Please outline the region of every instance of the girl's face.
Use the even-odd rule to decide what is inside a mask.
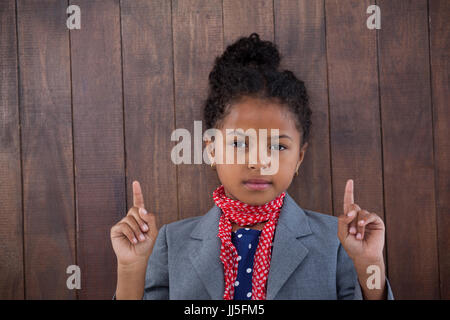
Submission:
[[[307,145],[306,143],[300,150],[301,134],[295,126],[294,114],[285,107],[275,102],[251,97],[244,97],[232,106],[228,114],[221,122],[220,129],[223,139],[223,147],[224,156],[221,164],[215,161],[219,179],[224,186],[225,192],[228,197],[252,205],[261,205],[271,201],[288,188],[291,183],[296,171],[303,160]],[[256,165],[249,162],[249,137],[240,136],[229,138],[235,155],[233,164],[226,164],[226,139],[227,129],[241,129],[245,132],[248,128],[256,131],[257,142],[253,144],[257,150]],[[261,161],[259,147],[259,129],[265,129],[267,133],[267,140],[266,149],[261,152],[270,156],[272,150],[278,150],[278,170],[270,175],[260,173],[262,168],[269,168],[270,163]],[[237,164],[237,150],[245,148],[245,164]],[[279,139],[277,144],[271,138],[271,129],[279,129]],[[266,183],[258,184],[250,183],[251,179],[265,180]],[[210,155],[214,157],[214,152]]]

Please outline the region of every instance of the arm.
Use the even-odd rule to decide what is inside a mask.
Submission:
[[[385,266],[384,262],[383,257],[371,262],[367,261],[355,262],[354,264],[358,276],[358,280],[360,287],[362,290],[362,295],[365,300],[386,300],[387,296],[385,270]],[[379,267],[380,273],[374,275],[380,277],[380,288],[378,289],[375,287],[371,289],[367,286],[367,281],[372,275],[372,273],[367,272],[368,266],[374,266]]]
[[[163,225],[158,234],[153,251],[147,263],[137,265],[133,268],[129,268],[118,265],[118,280],[116,292],[113,296],[112,300],[125,299],[160,300],[169,300],[169,286],[168,263],[168,254],[166,238],[166,225]]]
[[[128,299],[135,300],[142,299],[144,291],[144,285],[147,262],[146,261],[142,261],[137,263],[134,265],[122,265],[118,264],[117,270],[118,276],[115,298],[116,300]]]
[[[381,276],[381,289],[369,289],[366,284],[367,282],[367,278],[371,275],[366,273],[368,267],[364,268],[361,264],[357,268],[341,244],[339,244],[337,255],[336,279],[337,289],[337,299],[344,299],[363,300],[368,299],[380,299],[395,300],[388,279],[384,275],[384,270],[380,266]],[[381,291],[383,291],[381,298],[379,295]]]
[[[158,235],[158,229],[156,223],[156,218],[154,214],[149,212],[145,209],[141,187],[138,181],[134,181],[132,185],[133,189],[133,205],[128,212],[126,216],[112,227],[110,233],[113,248],[117,258],[117,281],[116,292],[112,299],[142,299],[144,291],[144,285],[146,272],[146,268]]]
[[[384,222],[377,214],[361,209],[358,205],[354,203],[353,180],[347,180],[344,196],[344,213],[338,217],[338,237],[343,248],[345,248],[346,256],[351,258],[357,277],[357,281],[355,290],[359,288],[361,298],[370,299],[386,299],[387,295],[386,288],[387,281],[385,275],[385,266],[383,258],[383,252],[385,232]],[[376,270],[368,270],[368,266],[374,266]],[[376,280],[376,286],[372,287],[372,280]],[[379,285],[379,289],[375,288]]]

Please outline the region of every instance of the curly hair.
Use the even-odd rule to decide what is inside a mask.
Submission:
[[[281,58],[276,45],[269,41],[262,41],[257,33],[253,33],[248,37],[242,37],[232,44],[228,46],[221,56],[216,57],[213,68],[209,75],[209,87],[208,96],[204,104],[204,118],[207,128],[219,128],[222,121],[228,113],[233,103],[246,96],[256,97],[264,99],[274,99],[282,105],[288,107],[295,117],[296,127],[302,135],[302,145],[309,140],[312,110],[309,108],[308,97],[304,82],[300,80],[289,70],[278,70]]]

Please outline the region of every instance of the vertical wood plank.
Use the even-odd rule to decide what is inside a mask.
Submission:
[[[203,119],[203,104],[207,96],[208,75],[212,68],[215,57],[221,54],[223,50],[222,11],[221,0],[173,0],[172,5],[172,11],[174,58],[174,70],[176,114],[176,128],[185,128],[190,132],[194,141],[194,121],[199,121]],[[212,198],[212,192],[220,183],[215,172],[208,165],[204,164],[179,164],[178,169],[178,189],[180,218],[203,215],[214,205]],[[194,163],[194,156],[192,151],[192,163]],[[206,130],[202,125],[202,133]]]
[[[125,120],[125,134],[127,162],[127,172],[128,208],[132,206],[132,180],[140,181],[147,209],[156,213],[158,226],[178,220],[176,166],[171,160],[171,150],[175,143],[170,141],[171,134],[175,127],[174,120],[173,71],[171,16],[171,7],[170,2],[163,0],[154,1],[134,0],[121,1],[123,58],[123,69]]]
[[[17,1],[20,84],[19,99],[20,103],[22,143],[25,262],[25,283],[27,299],[74,299],[76,295],[75,291],[68,290],[66,283],[67,278],[66,269],[69,265],[75,264],[75,234],[74,193],[70,72],[69,34],[66,24],[66,16],[67,1],[26,1]]]
[[[431,76],[434,134],[434,152],[435,162],[436,196],[437,224],[439,254],[440,288],[441,299],[450,300],[450,194],[450,114],[449,110],[450,92],[450,83],[449,79],[450,71],[450,26],[448,22],[448,17],[450,17],[450,2],[443,0],[434,0],[429,2],[430,51],[431,62]]]
[[[384,168],[384,182],[387,229],[388,263],[390,279],[398,299],[439,299],[438,263],[436,236],[435,189],[434,179],[432,114],[431,109],[427,14],[427,0],[404,1],[406,0],[390,1],[379,0],[382,17],[382,24],[379,33],[379,59]]]
[[[257,32],[263,40],[273,41],[274,37],[274,26],[273,22],[274,18],[273,11],[273,0],[262,0],[258,1],[250,0],[223,0],[223,17],[224,35],[225,47],[235,41],[240,37],[245,36],[249,36],[252,32]]]
[[[15,0],[0,1],[0,123],[0,253],[0,299],[24,299],[23,254],[23,225],[20,144],[20,136],[18,98],[17,49]]]
[[[110,299],[115,290],[116,282],[116,260],[110,240],[110,228],[126,214],[123,120],[120,21],[120,11],[119,0],[94,1],[88,0],[70,1],[81,8],[81,30],[71,30],[73,105],[77,208],[78,226],[77,249],[78,263],[81,269],[82,282],[79,299]]]
[[[325,0],[329,95],[331,152],[333,195],[333,214],[337,216],[342,215],[345,184],[348,179],[353,179],[354,185],[355,202],[363,209],[376,213],[385,221],[383,197],[382,164],[382,151],[380,127],[379,91],[377,63],[376,30],[368,30],[366,23],[367,16],[366,9],[372,3],[368,0],[363,1],[351,0],[340,1],[332,0]],[[387,245],[385,245],[383,253],[386,262]]]
[[[312,114],[312,125],[309,144],[304,161],[299,170],[299,176],[295,177],[288,191],[301,206],[315,211],[332,214],[332,200],[331,169],[329,145],[329,122],[326,51],[324,1],[312,1],[302,0],[298,1],[278,0],[274,3],[275,26],[275,41],[279,48],[282,55],[281,65],[283,69],[288,69],[294,72],[298,78],[304,81],[309,97]]]
[[[355,202],[362,208],[375,213],[384,218],[383,202],[382,163],[377,62],[376,31],[368,29],[366,25],[367,16],[366,11],[371,1],[344,0],[346,1],[326,0],[326,24],[329,85],[330,123],[334,215],[342,215],[344,190],[347,179],[353,179],[355,190]]]

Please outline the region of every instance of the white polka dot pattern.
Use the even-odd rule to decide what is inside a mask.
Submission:
[[[252,300],[265,300],[266,296],[266,286],[267,278],[270,266],[272,241],[285,195],[285,191],[271,201],[263,205],[257,206],[250,205],[237,200],[232,200],[225,195],[224,186],[220,185],[213,193],[213,198],[216,204],[222,211],[222,215],[220,216],[218,237],[221,239],[221,248],[220,259],[224,265],[224,279],[225,281],[224,300],[232,300],[234,296],[234,285],[237,277],[238,263],[238,256],[237,251],[231,240],[232,221],[242,227],[247,226],[251,226],[257,223],[267,221],[264,226],[258,243],[254,259],[253,273],[252,278],[252,292],[249,292],[247,296],[252,298]]]

